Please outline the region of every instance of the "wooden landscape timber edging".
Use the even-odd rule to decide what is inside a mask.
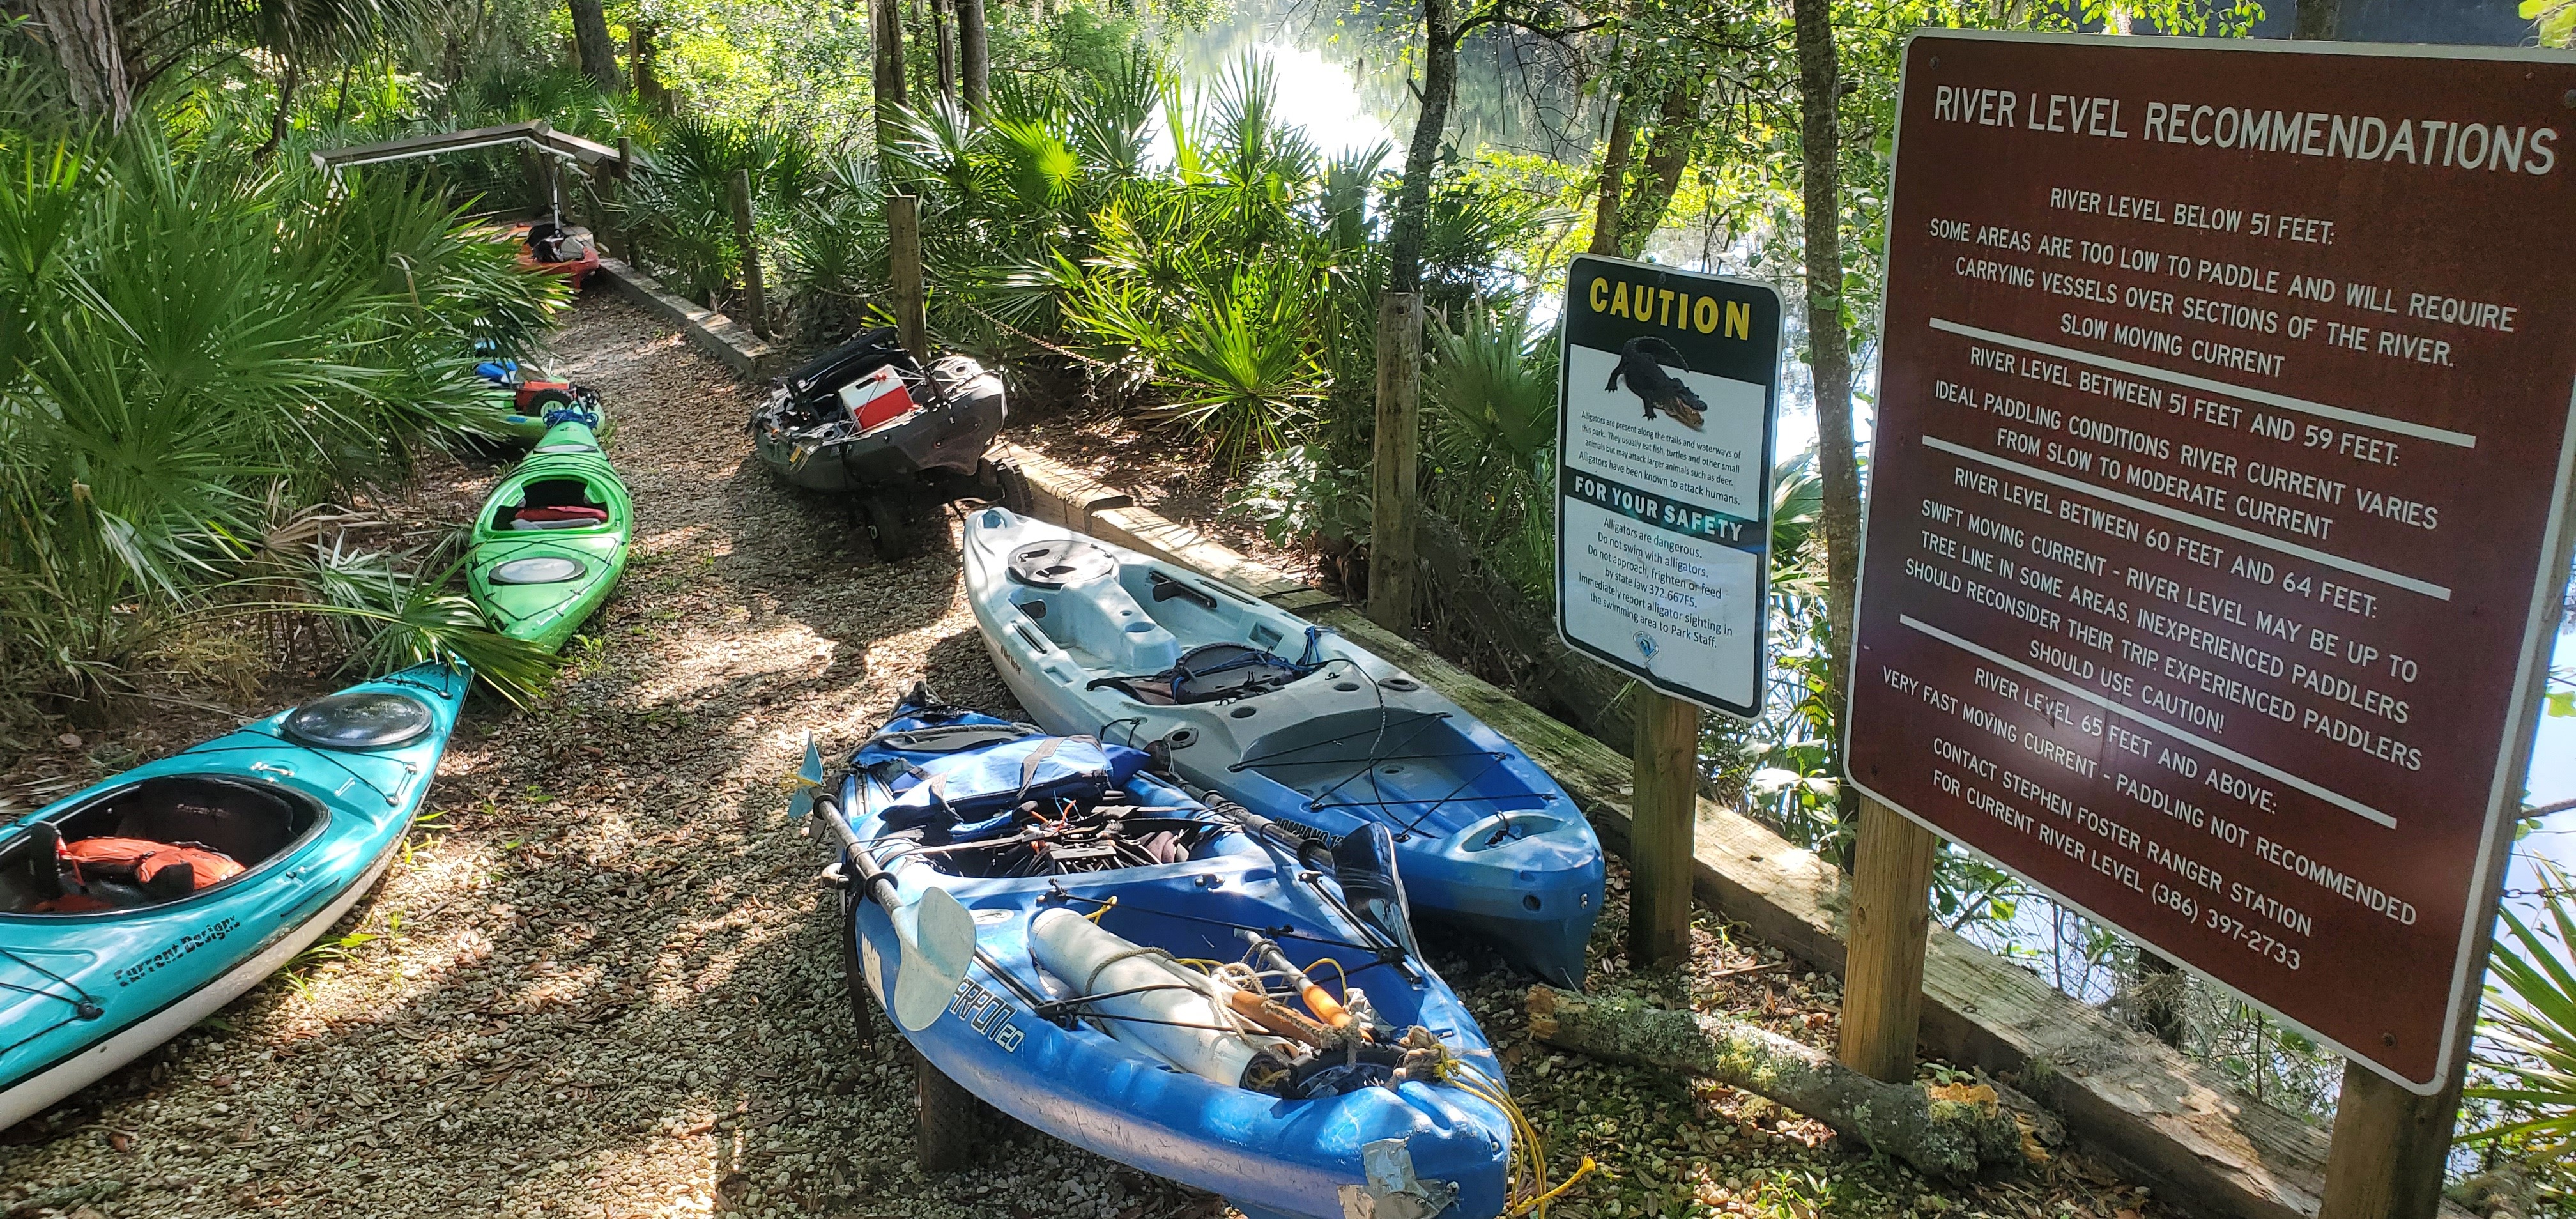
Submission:
[[[776,347],[751,332],[750,328],[719,312],[703,308],[664,289],[661,284],[620,259],[602,257],[596,271],[629,300],[681,332],[694,345],[728,365],[745,380],[758,384],[778,372],[782,353]]]
[[[2212,1071],[2056,992],[2034,975],[1937,927],[1930,934],[1921,1043],[1936,1057],[2018,1079],[2018,1089],[2056,1110],[2083,1146],[2191,1211],[2239,1219],[2311,1219],[2319,1211],[2329,1134],[2268,1106],[2241,1099]],[[1632,760],[1374,623],[1336,598],[1136,504],[1131,496],[1022,446],[1004,444],[1001,455],[1027,475],[1036,516],[1208,574],[1338,631],[1438,689],[1531,756],[1575,797],[1611,851],[1627,854]],[[1840,975],[1847,885],[1839,869],[1738,813],[1703,798],[1697,804],[1693,868],[1694,896],[1811,968]],[[722,326],[685,331],[704,345],[738,341],[743,348],[718,355],[738,370],[765,365],[772,350],[722,315],[695,309],[612,259],[601,266],[630,295],[646,291]],[[2442,1219],[2472,1219],[2470,1212],[2445,1201]]]

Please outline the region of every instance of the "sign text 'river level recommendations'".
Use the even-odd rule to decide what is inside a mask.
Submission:
[[[1585,255],[1570,267],[1560,400],[1557,590],[1560,630],[1566,642],[1667,694],[1743,719],[1757,715],[1762,699],[1772,437],[1776,404],[1782,304],[1776,291],[1761,283]]]
[[[2576,60],[2545,53],[1921,34],[1906,52],[1875,449],[1851,705],[1850,772],[1863,790],[2421,1093],[2442,1086],[2473,1005],[2565,560],[2576,360]]]

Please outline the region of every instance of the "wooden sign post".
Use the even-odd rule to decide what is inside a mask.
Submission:
[[[1558,625],[1565,643],[1638,681],[1633,762],[1629,949],[1632,964],[1648,968],[1688,956],[1701,707],[1744,720],[1757,715],[1764,697],[1771,468],[1782,311],[1779,293],[1766,284],[1586,254],[1570,266],[1561,367],[1556,570]]]
[[[1924,31],[1907,46],[1889,227],[1881,378],[1848,716],[1850,780],[1863,796],[1843,1056],[1874,1075],[1911,1066],[1934,831],[2332,1048],[2351,1061],[2325,1196],[2329,1216],[2430,1216],[2463,1070],[2566,566],[2576,421],[2576,167],[2561,162],[2576,129],[2576,57],[2552,52]]]
[[[1922,1003],[1922,987],[1930,921],[1930,880],[1939,837],[1876,801],[1863,796],[1855,846],[1851,912],[1838,1057],[1847,1066],[1885,1082],[1903,1082],[1913,1077]]]
[[[1418,293],[1388,291],[1381,295],[1377,342],[1377,372],[1372,469],[1372,528],[1366,613],[1374,623],[1399,634],[1412,628],[1417,578],[1415,527],[1420,435],[1418,402],[1421,373],[1422,300]]]

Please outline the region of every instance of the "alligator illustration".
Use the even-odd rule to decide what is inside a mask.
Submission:
[[[1643,335],[1625,343],[1604,390],[1617,391],[1623,376],[1644,405],[1644,418],[1651,419],[1660,411],[1695,432],[1703,427],[1706,404],[1688,386],[1665,370],[1666,363],[1688,370],[1689,366],[1683,356],[1665,340]]]

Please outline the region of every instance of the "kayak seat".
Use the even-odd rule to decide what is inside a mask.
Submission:
[[[299,797],[225,778],[181,775],[160,777],[105,793],[0,842],[0,912],[46,914],[147,906],[178,899],[228,880],[294,848],[323,825],[322,809]]]
[[[608,509],[598,501],[589,482],[576,478],[534,480],[526,485],[522,503],[517,506],[501,506],[494,527],[512,530],[552,530],[589,528],[607,523],[610,516]]]
[[[1049,590],[1016,604],[1032,618],[1043,618],[1045,636],[1063,649],[1086,654],[1085,667],[1112,673],[1154,673],[1177,663],[1181,650],[1178,638],[1115,578],[1091,578],[1056,570],[1088,563],[1078,549],[1013,560],[1032,572],[1032,589]],[[1101,574],[1114,573],[1114,563]]]
[[[1281,689],[1313,672],[1317,666],[1295,662],[1262,649],[1234,643],[1212,643],[1196,647],[1181,655],[1173,666],[1156,673],[1139,676],[1101,678],[1088,683],[1086,690],[1113,688],[1141,703],[1160,706],[1199,704],[1252,696]]]
[[[1073,537],[1035,543],[1018,548],[1007,559],[1007,569],[1012,580],[1023,585],[1044,589],[1060,589],[1087,583],[1117,571],[1117,560],[1108,551],[1088,538]]]

